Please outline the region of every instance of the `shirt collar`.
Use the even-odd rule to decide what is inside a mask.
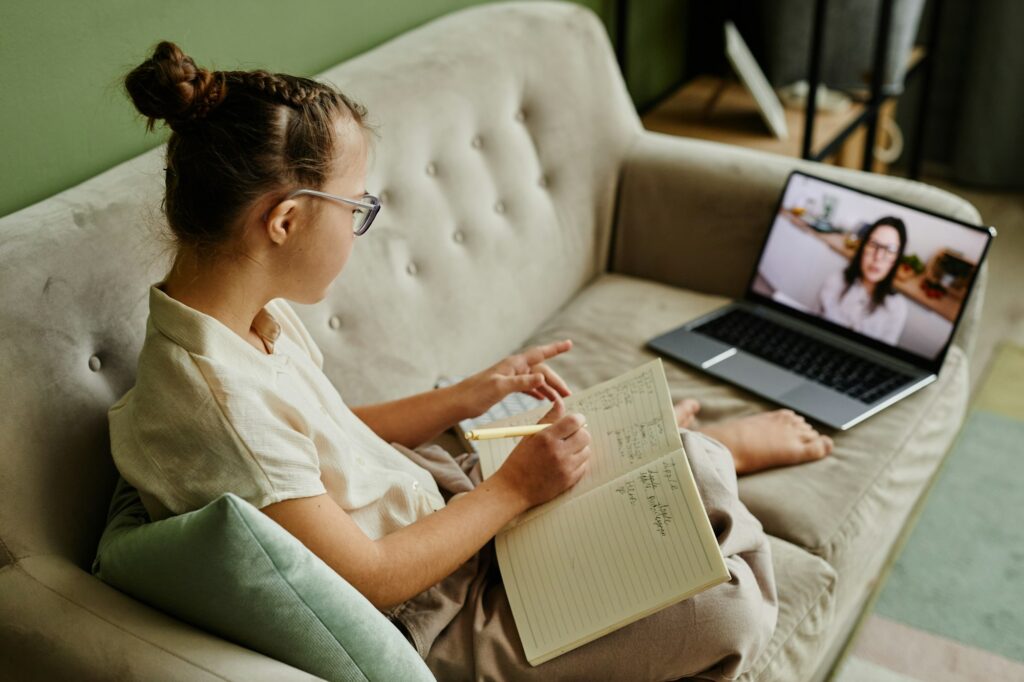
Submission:
[[[245,358],[264,366],[269,362],[277,362],[283,359],[280,353],[275,351],[275,343],[281,335],[281,326],[265,306],[254,317],[252,328],[264,341],[271,353],[267,355],[251,345],[218,319],[194,309],[169,296],[161,288],[163,281],[151,285],[149,295],[150,320],[158,330],[191,353],[212,357],[230,357],[234,360]]]

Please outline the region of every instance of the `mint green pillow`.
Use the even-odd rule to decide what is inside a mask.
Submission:
[[[121,479],[114,492],[107,526],[101,538],[92,571],[102,581],[183,621],[328,680],[434,680],[432,675],[413,647],[369,601],[287,531],[242,498],[229,492],[201,509],[152,523],[135,489]]]

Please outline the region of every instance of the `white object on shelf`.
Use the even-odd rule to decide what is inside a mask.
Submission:
[[[848,110],[851,105],[851,98],[841,92],[827,88],[823,84],[819,84],[816,95],[816,109],[833,113],[841,113]],[[807,80],[800,80],[779,89],[778,96],[787,107],[802,109],[806,107],[809,87]]]
[[[774,91],[733,22],[727,20],[724,25],[726,54],[734,70],[753,97],[764,120],[773,134],[780,139],[788,139],[788,129],[783,108]]]

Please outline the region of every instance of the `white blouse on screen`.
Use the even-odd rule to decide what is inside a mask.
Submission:
[[[272,353],[260,352],[218,320],[185,305],[163,293],[160,282],[149,287],[150,312],[135,385],[108,412],[113,459],[122,476],[138,489],[153,520],[201,508],[225,492],[233,492],[258,508],[286,499],[329,494],[369,536],[375,540],[445,506],[432,475],[378,436],[350,410],[322,370],[323,355],[294,311],[283,299],[274,299],[256,316],[254,327]]]
[[[897,293],[887,296],[882,304],[871,310],[871,300],[867,290],[858,277],[845,293],[846,281],[842,271],[836,271],[827,278],[819,294],[820,313],[825,319],[863,334],[885,342],[894,346],[902,333],[908,314],[907,302],[902,294]]]

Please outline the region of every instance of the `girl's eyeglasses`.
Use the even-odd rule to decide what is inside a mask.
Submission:
[[[290,192],[284,199],[288,199],[301,195],[307,195],[327,199],[353,207],[353,231],[355,235],[362,235],[367,231],[380,210],[381,206],[379,198],[369,194],[364,194],[361,201],[352,200],[341,196],[310,189],[300,189]]]

